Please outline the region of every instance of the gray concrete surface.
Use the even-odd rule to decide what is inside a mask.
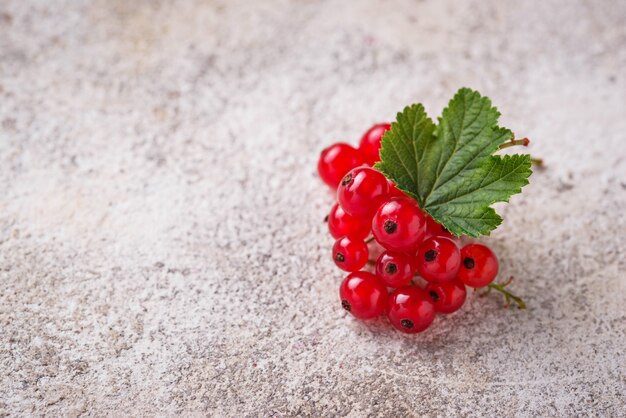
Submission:
[[[626,404],[626,240],[626,3],[615,1],[337,1],[30,1],[1,1],[0,7],[0,416],[370,416],[625,416]],[[502,210],[506,222],[487,240],[501,256],[502,276],[515,275],[514,289],[528,301],[528,311],[504,310],[501,298],[471,296],[461,312],[438,320],[426,334],[410,337],[397,334],[383,320],[367,324],[352,320],[339,306],[337,292],[341,276],[328,256],[331,243],[322,220],[333,200],[315,175],[319,150],[336,139],[354,142],[371,123],[392,118],[405,104],[421,100],[435,117],[459,86],[470,86],[490,96],[502,111],[504,125],[533,140],[532,153],[546,159],[547,169],[534,175],[530,186]]]

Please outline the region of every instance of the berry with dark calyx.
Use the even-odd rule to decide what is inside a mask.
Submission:
[[[422,241],[425,231],[425,219],[423,213],[417,204],[413,199],[406,197],[397,197],[390,199],[381,205],[374,216],[372,223],[372,232],[376,240],[384,247],[391,250],[400,251],[415,251]]]
[[[480,288],[488,285],[493,282],[497,275],[499,267],[498,261],[496,256],[490,248],[482,244],[476,243],[465,245],[461,250],[461,266],[458,275],[459,279],[468,286],[475,288]]]
[[[451,281],[443,283],[429,283],[425,290],[433,300],[436,312],[448,314],[456,311],[461,308],[465,301],[467,292],[464,284],[460,280],[456,279]]]
[[[430,326],[434,319],[435,313],[434,302],[427,292],[415,286],[406,286],[397,289],[389,296],[389,300],[387,308],[387,316],[394,327],[405,333],[417,333],[423,331]]]
[[[388,197],[388,185],[387,180],[383,174],[372,168],[364,166],[355,168],[347,173],[342,180],[337,190],[338,201],[342,208],[350,215],[363,217],[372,216],[381,204]]]
[[[414,267],[412,263],[411,257],[404,253],[389,251],[385,251],[378,258],[375,269],[377,274],[385,283],[389,287],[396,288],[408,285],[412,280],[414,273]]]
[[[348,171],[360,165],[364,164],[364,158],[360,151],[345,143],[336,143],[322,150],[318,163],[318,174],[323,181],[335,191],[342,179]]]
[[[332,248],[332,253],[333,259],[336,265],[343,270],[349,272],[353,272],[361,269],[367,262],[369,255],[369,251],[366,243],[361,239],[355,239],[349,236],[345,236],[338,239],[334,244]]]
[[[333,238],[337,239],[343,236],[348,235],[355,238],[365,239],[371,231],[371,218],[365,217],[355,217],[346,213],[340,205],[336,203],[332,207],[327,219],[329,231]]]
[[[445,237],[433,237],[426,240],[420,245],[416,258],[416,268],[420,275],[426,280],[430,282],[444,282],[453,280],[458,274],[461,263],[461,257],[459,248],[453,240]]]
[[[365,132],[360,141],[359,146],[359,150],[363,155],[367,164],[373,165],[380,160],[380,150],[382,138],[385,132],[391,128],[390,123],[381,123],[373,126]]]
[[[363,271],[359,271],[350,274],[344,279],[340,287],[340,297],[342,307],[356,317],[360,319],[372,319],[384,313],[387,305],[388,292],[384,282],[374,274]]]

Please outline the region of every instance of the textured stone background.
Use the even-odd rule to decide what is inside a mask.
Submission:
[[[318,1],[9,1],[0,5],[0,415],[172,415],[197,413],[218,416],[571,416],[578,415],[625,416],[626,404],[626,70],[626,3],[622,1]],[[501,298],[472,296],[461,312],[438,320],[428,332],[412,338],[397,334],[383,320],[367,324],[354,321],[339,308],[337,289],[342,276],[329,259],[330,240],[322,220],[333,200],[317,178],[315,166],[320,149],[337,139],[353,142],[374,122],[391,119],[405,104],[421,100],[434,117],[460,85],[488,94],[503,112],[503,124],[534,141],[530,152],[545,159],[549,168],[534,175],[530,186],[502,210],[506,222],[487,240],[501,256],[502,276],[515,275],[514,289],[528,300],[528,311],[503,310]]]

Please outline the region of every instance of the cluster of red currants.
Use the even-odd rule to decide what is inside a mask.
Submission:
[[[385,313],[394,327],[403,332],[416,333],[425,330],[433,322],[436,313],[448,314],[458,310],[466,300],[466,285],[475,288],[487,286],[496,278],[499,264],[494,253],[485,245],[474,242],[459,248],[456,238],[421,209],[415,200],[402,192],[380,172],[370,166],[380,160],[379,153],[382,135],[390,128],[390,124],[378,124],[369,129],[363,136],[358,149],[344,143],[336,143],[322,151],[318,165],[319,175],[326,184],[337,191],[337,201],[327,218],[329,232],[336,240],[332,248],[332,257],[338,267],[350,273],[339,286],[342,307],[356,317],[362,319],[375,318]],[[375,260],[369,260],[371,249],[376,243],[385,250]],[[374,274],[361,269],[372,263]]]

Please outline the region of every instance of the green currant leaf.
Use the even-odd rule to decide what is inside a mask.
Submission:
[[[490,206],[496,202],[506,202],[514,194],[519,193],[531,174],[531,159],[529,155],[493,155],[503,143],[513,138],[512,131],[498,126],[499,113],[489,99],[470,89],[462,88],[456,94],[440,117],[438,126],[427,116],[421,104],[410,105],[397,115],[397,119],[383,138],[380,154],[382,160],[375,166],[403,191],[417,200],[422,209],[454,234],[472,236],[487,235],[501,223],[502,219]]]

